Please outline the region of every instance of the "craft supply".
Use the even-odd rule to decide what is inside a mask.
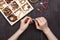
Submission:
[[[4,3],[2,2],[3,0],[0,0],[0,4],[1,6],[0,6],[0,9],[1,9],[0,11],[1,11],[2,14],[3,14],[3,15],[10,24],[10,25],[13,25],[26,15],[34,9],[31,4],[28,2],[28,0],[4,0]],[[2,6],[3,6],[3,7]],[[1,8],[2,8],[2,9]]]
[[[0,9],[3,9],[5,7],[5,3],[4,0],[0,0]]]
[[[7,18],[12,22],[13,22],[17,20],[17,16],[13,15],[11,15]]]
[[[19,7],[17,3],[15,1],[11,3],[12,10],[15,10]]]
[[[46,5],[49,3],[47,2],[42,3],[45,5]]]
[[[46,5],[47,7],[48,2],[40,2],[40,4],[41,4],[43,9],[47,10]]]
[[[12,12],[7,6],[4,10],[3,8],[3,13],[7,16],[9,16]]]
[[[20,0],[18,1],[22,4],[25,3],[26,0]]]
[[[25,4],[23,7],[24,12],[25,11],[28,11],[30,7],[28,4]]]
[[[29,19],[28,17],[25,21],[25,23],[27,23]]]
[[[2,0],[0,0],[0,5],[4,4],[4,1]]]
[[[8,4],[12,1],[14,0],[5,0]]]
[[[30,2],[35,4],[36,3],[40,0],[29,0]]]
[[[40,12],[41,12],[41,9],[40,8],[36,8],[37,11]]]

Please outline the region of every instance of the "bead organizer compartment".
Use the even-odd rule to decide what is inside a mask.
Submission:
[[[28,2],[29,3],[27,0],[15,0],[20,7],[24,5],[24,4]]]
[[[7,7],[2,10],[5,15],[8,16],[13,12]]]
[[[18,20],[24,16],[25,16],[25,13],[21,11],[23,11],[21,8],[19,9],[13,14],[17,16]],[[23,15],[23,16],[22,17],[22,15]]]
[[[12,22],[16,21],[17,20],[17,16],[13,15],[8,16],[8,19]]]
[[[3,8],[7,6],[7,5],[4,0],[0,0],[0,10],[4,9]]]
[[[30,3],[29,4],[28,0],[3,0],[4,3],[2,4],[0,3],[3,7],[3,4],[6,4],[3,9],[0,9],[1,12],[6,19],[10,24],[11,25],[13,25],[26,15],[34,9]],[[1,2],[1,1],[0,0],[0,2]],[[1,7],[1,6],[0,5],[0,7]]]
[[[19,6],[18,5],[14,0],[10,5],[9,8],[10,6],[11,10],[15,11],[16,10],[17,10]]]
[[[24,12],[24,13],[28,13],[33,9],[35,8],[32,8],[32,7],[28,1],[25,3],[26,4],[22,6],[22,8]]]
[[[19,0],[20,3],[23,4],[27,1],[25,0]]]
[[[5,0],[8,4],[12,1],[14,0]]]
[[[26,4],[22,6],[23,11],[26,13],[31,10],[31,6],[27,3]]]

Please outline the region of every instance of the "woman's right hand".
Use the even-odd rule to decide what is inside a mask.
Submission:
[[[48,28],[47,20],[43,17],[40,17],[35,19],[36,28],[43,31],[47,28]]]

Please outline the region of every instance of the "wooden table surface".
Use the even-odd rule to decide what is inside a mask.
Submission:
[[[33,18],[40,17],[42,16],[46,18],[48,22],[48,24],[53,33],[55,34],[58,39],[60,39],[60,26],[59,28],[60,24],[59,26],[60,22],[60,17],[59,19],[60,13],[60,0],[47,0],[49,3],[47,6],[48,8],[48,10],[44,10],[40,13],[36,11],[36,8],[40,7],[39,6],[39,4],[41,1],[37,2],[39,3],[34,4],[31,5],[34,7],[34,10],[27,15],[25,16],[29,16]],[[16,25],[11,26],[0,12],[0,40],[6,40],[17,31],[20,25],[20,21],[15,24]],[[29,25],[28,29],[17,39],[19,40],[48,40],[42,31],[40,31],[35,28],[35,24],[34,23],[30,25]],[[46,0],[45,0],[45,1],[46,1]]]

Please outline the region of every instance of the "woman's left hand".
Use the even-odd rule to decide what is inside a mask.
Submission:
[[[32,22],[32,18],[27,16],[25,18],[21,20],[20,29],[22,31],[26,30],[31,22]]]

